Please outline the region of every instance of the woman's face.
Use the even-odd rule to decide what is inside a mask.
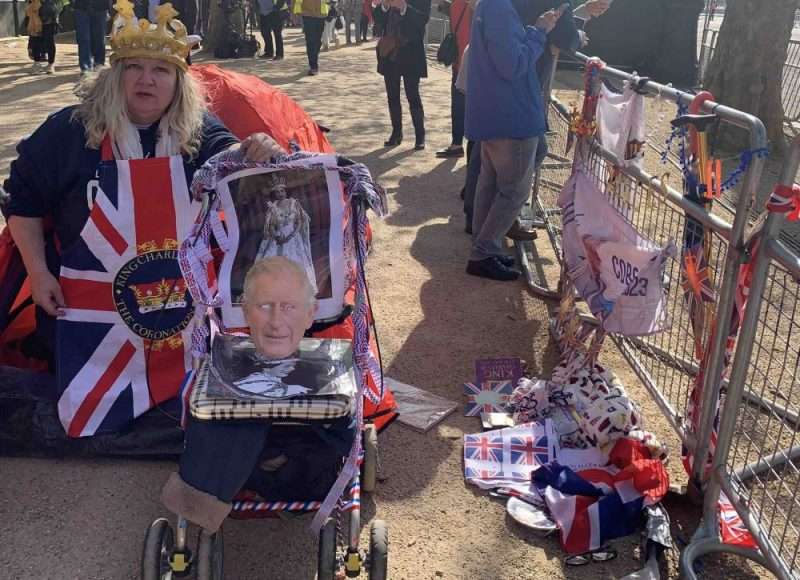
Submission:
[[[177,84],[177,68],[174,64],[155,59],[139,58],[131,58],[123,60],[123,85],[128,113],[132,122],[136,124],[151,124],[159,120],[173,101]]]

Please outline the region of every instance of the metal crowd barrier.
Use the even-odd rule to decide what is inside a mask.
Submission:
[[[751,259],[753,270],[748,302],[730,374],[727,392],[719,427],[717,446],[710,480],[705,493],[703,524],[681,558],[681,568],[690,580],[697,578],[693,569],[694,560],[710,552],[731,552],[751,559],[765,566],[782,579],[798,578],[800,574],[800,440],[800,386],[797,375],[800,364],[800,352],[792,340],[800,331],[800,258],[777,238],[785,221],[781,214],[769,214],[762,228],[757,229],[758,245]],[[725,493],[758,545],[758,551],[721,544],[717,528],[717,503],[721,492]],[[779,180],[784,185],[791,186],[800,167],[800,138],[796,138]]]
[[[760,563],[781,579],[800,578],[800,377],[800,351],[791,338],[800,335],[800,257],[779,239],[784,217],[772,213],[749,229],[750,217],[765,161],[754,158],[740,185],[737,199],[732,223],[686,200],[682,193],[637,167],[621,169],[613,187],[608,186],[612,168],[620,164],[610,152],[593,142],[585,158],[589,172],[619,210],[639,231],[661,245],[672,239],[680,247],[688,214],[712,234],[712,248],[709,270],[715,294],[716,321],[731,320],[741,265],[751,262],[753,270],[748,303],[729,373],[724,373],[727,332],[718,332],[708,346],[710,358],[703,384],[698,430],[686,429],[687,404],[699,370],[693,347],[693,330],[681,283],[680,257],[668,261],[665,274],[672,329],[646,338],[611,336],[666,417],[696,459],[691,481],[704,492],[703,523],[681,558],[682,572],[694,580],[694,560],[710,552],[729,551]],[[545,229],[557,256],[561,259],[561,216],[556,200],[575,160],[565,153],[569,123],[568,112],[556,99],[549,99],[549,152],[535,179],[531,220]],[[758,550],[722,544],[719,533],[718,500],[722,491],[728,498],[758,545]],[[751,150],[767,146],[765,128],[758,118],[709,101],[702,109],[749,132]],[[600,79],[638,84],[649,93],[688,105],[694,96],[663,86],[606,66],[600,73]],[[793,184],[800,162],[800,138],[796,140],[781,179],[785,185]],[[526,268],[530,289],[550,297],[557,295],[534,269],[540,264],[532,263]],[[723,402],[712,469],[705,469],[705,461],[715,428],[717,401],[722,393]],[[751,255],[749,242],[755,234],[761,240]],[[673,171],[676,186],[682,179]]]
[[[609,196],[612,202],[631,223],[656,243],[664,244],[671,240],[681,246],[687,213],[712,233],[712,251],[708,266],[711,281],[718,300],[716,311],[720,320],[730,319],[738,269],[743,260],[744,234],[748,213],[763,171],[763,159],[754,159],[742,181],[733,225],[683,198],[683,194],[637,167],[622,169]],[[685,428],[686,411],[699,366],[695,359],[689,309],[683,297],[680,256],[668,261],[665,269],[672,330],[648,337],[634,338],[613,336],[621,351],[684,443],[701,457],[706,456],[713,414],[709,415],[721,385],[708,378],[721,375],[726,336],[720,332],[711,346],[711,360],[703,391],[702,414],[699,433],[694,434]],[[536,218],[541,221],[560,259],[561,218],[556,199],[572,168],[572,159],[564,154],[569,126],[567,112],[559,102],[552,98],[549,110],[548,154],[535,180],[533,200]],[[751,149],[766,147],[766,134],[762,123],[757,118],[713,102],[707,102],[703,112],[714,111],[720,118],[749,132]],[[613,166],[620,163],[609,151],[594,145],[588,159],[590,172],[604,191]],[[650,94],[688,105],[694,96],[648,80],[639,85]],[[640,84],[640,78],[606,66],[600,73],[600,78],[618,83],[626,81]],[[529,287],[551,298],[553,293],[544,282],[539,283],[529,267]],[[704,482],[707,474],[698,466],[693,478],[699,488]],[[671,167],[674,183],[680,183],[680,175]],[[579,60],[585,62],[589,57],[578,53]]]

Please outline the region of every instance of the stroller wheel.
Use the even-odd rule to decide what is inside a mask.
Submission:
[[[146,532],[141,563],[141,580],[161,580],[171,576],[170,559],[174,546],[174,537],[172,529],[168,521],[162,517],[152,523]]]
[[[388,527],[385,521],[381,520],[374,520],[371,525],[370,530],[369,561],[369,569],[368,576],[369,580],[385,580],[388,576],[388,549],[389,545],[388,532]]]
[[[373,424],[367,424],[364,429],[363,436],[364,455],[361,473],[361,489],[366,492],[372,492],[376,489],[377,477],[378,455],[378,449],[377,430]]]
[[[196,580],[223,580],[223,559],[224,553],[222,529],[221,528],[214,534],[209,534],[203,530],[200,530],[198,538],[198,546],[196,560]]]
[[[336,530],[336,522],[333,518],[328,520],[320,531],[319,539],[317,580],[334,580],[336,575],[337,561]]]

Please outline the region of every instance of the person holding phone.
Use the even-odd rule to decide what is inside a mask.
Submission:
[[[546,127],[540,84],[536,70],[536,63],[545,50],[548,35],[566,10],[562,7],[550,10],[538,17],[534,26],[526,26],[511,0],[484,0],[478,3],[472,24],[466,98],[466,135],[471,140],[481,142],[481,168],[473,209],[472,232],[472,246],[466,269],[468,274],[501,281],[516,280],[521,273],[513,267],[513,258],[505,254],[503,239],[514,223],[530,193],[537,147]]]

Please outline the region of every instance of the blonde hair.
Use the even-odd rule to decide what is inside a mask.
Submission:
[[[243,302],[247,304],[255,279],[262,275],[282,276],[293,275],[301,283],[305,301],[308,306],[312,306],[315,302],[316,289],[305,270],[300,264],[284,256],[271,256],[254,263],[248,271],[245,277],[243,292]]]
[[[106,134],[119,134],[124,123],[129,120],[122,79],[125,66],[125,58],[114,62],[110,68],[102,70],[95,78],[85,81],[78,86],[75,94],[82,100],[73,113],[73,119],[80,121],[84,125],[88,148],[98,149]],[[203,115],[207,108],[203,89],[195,79],[177,66],[177,79],[174,98],[165,113],[169,128],[180,147],[181,153],[193,158],[198,153],[200,146]]]

